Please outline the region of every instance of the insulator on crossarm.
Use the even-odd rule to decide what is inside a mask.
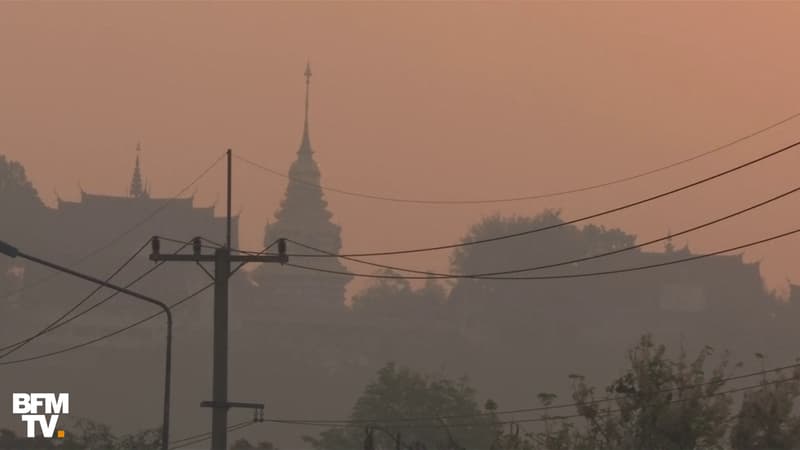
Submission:
[[[281,237],[278,241],[278,254],[282,261],[282,264],[286,262],[287,258],[287,252],[286,239]]]
[[[197,237],[195,237],[192,242],[193,246],[193,253],[196,258],[199,258],[201,255],[202,247],[201,238]]]
[[[154,236],[151,240],[151,244],[152,256],[156,256],[160,255],[160,240],[158,236]]]

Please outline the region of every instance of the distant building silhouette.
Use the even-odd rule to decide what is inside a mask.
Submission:
[[[760,264],[756,262],[745,262],[742,254],[722,254],[705,258],[695,263],[678,264],[658,273],[658,269],[648,276],[650,286],[660,286],[661,290],[658,303],[661,310],[677,312],[709,312],[715,314],[722,314],[735,310],[741,312],[759,308],[759,304],[769,296],[760,273]],[[658,253],[643,253],[642,257],[648,257],[653,261],[644,264],[658,264],[672,260],[690,258],[698,255],[691,253],[687,246],[679,250],[668,247],[663,256]]]
[[[198,207],[194,205],[194,197],[172,198],[152,198],[141,169],[140,146],[137,153],[128,195],[120,196],[87,193],[81,189],[80,197],[76,202],[57,198],[57,207],[48,211],[47,232],[31,252],[68,265],[94,250],[104,248],[85,262],[72,266],[82,271],[101,277],[107,276],[150,238],[156,235],[187,241],[198,235],[220,242],[224,240],[226,229],[225,217],[215,217],[214,206]],[[134,286],[136,290],[153,295],[168,302],[173,302],[199,288],[206,279],[199,268],[176,264],[166,264]],[[119,318],[135,312],[134,317],[140,316],[144,310],[151,311],[152,307],[124,299],[117,299],[70,326],[69,331],[75,335],[98,336],[97,327],[112,328],[119,325]],[[63,276],[59,281],[32,291],[26,304],[30,307],[47,308],[53,297],[62,292],[71,292],[71,298],[90,289],[85,283]],[[123,285],[154,265],[148,258],[151,249],[147,248],[113,281]],[[47,271],[33,265],[27,265],[25,280],[35,280],[46,275]],[[184,324],[207,329],[207,322],[189,317]],[[234,217],[232,239],[234,248],[238,240],[238,217]],[[164,242],[164,252],[177,250],[177,244]],[[151,326],[161,329],[163,324],[153,320]],[[187,314],[180,314],[177,321],[183,321]],[[125,340],[107,341],[116,345]],[[103,298],[108,294],[103,291],[97,298]],[[187,309],[196,307],[188,304]]]
[[[284,199],[275,215],[276,221],[265,226],[265,246],[279,238],[289,238],[332,253],[338,253],[341,248],[341,227],[331,221],[332,214],[328,209],[320,184],[320,169],[314,158],[309,133],[309,92],[311,72],[308,64],[305,71],[306,84],[305,111],[302,139],[296,158],[289,170],[289,180]],[[332,311],[344,308],[345,294],[345,285],[350,281],[350,277],[314,272],[277,265],[264,265],[254,271],[253,279],[270,304],[292,304],[291,308],[312,312]],[[334,271],[346,270],[336,257],[302,260],[308,265]],[[289,253],[314,253],[289,243],[288,248]]]
[[[664,328],[678,330],[677,322],[691,329],[695,324],[714,319],[717,329],[766,319],[771,310],[773,298],[764,285],[758,262],[745,262],[742,254],[709,256],[697,261],[668,265],[672,261],[696,257],[687,247],[677,249],[668,242],[665,252],[630,252],[613,259],[609,258],[587,261],[573,269],[577,273],[591,273],[628,267],[665,265],[651,269],[605,276],[552,280],[534,285],[501,285],[487,281],[460,280],[451,292],[449,302],[457,311],[461,335],[471,342],[486,344],[502,342],[513,327],[510,323],[518,317],[525,317],[519,325],[521,330],[529,327],[541,334],[552,323],[560,323],[563,329],[546,331],[555,335],[565,332],[566,324],[571,325],[573,335],[599,335],[606,336]],[[494,296],[483,294],[475,295],[477,284],[504,290],[495,292]],[[696,327],[697,330],[711,332],[711,328]]]
[[[151,197],[148,186],[144,183],[140,162],[140,146],[137,146],[137,154],[128,197],[88,193],[82,190],[80,201],[67,201],[58,197],[53,219],[54,227],[58,233],[64,235],[59,248],[68,248],[67,252],[80,254],[101,246],[126,230],[136,227],[124,240],[135,241],[135,245],[119,246],[129,251],[154,235],[168,236],[189,241],[193,236],[202,236],[214,240],[225,236],[226,222],[224,217],[214,217],[214,206],[202,207],[194,207],[194,197],[172,198],[157,198]],[[237,241],[238,217],[233,217],[233,233],[234,248]],[[120,258],[116,257],[112,260],[118,263]],[[145,218],[149,219],[138,226]]]

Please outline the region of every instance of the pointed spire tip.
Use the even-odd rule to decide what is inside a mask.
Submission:
[[[309,101],[310,79],[311,75],[310,62],[308,60],[304,74],[306,79],[305,100],[304,119],[303,134],[300,152],[311,152],[309,138]]]

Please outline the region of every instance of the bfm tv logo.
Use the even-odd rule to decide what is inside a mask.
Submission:
[[[59,416],[69,414],[69,393],[63,393],[56,394],[52,393],[13,393],[13,406],[12,413],[15,415],[21,415],[21,420],[27,424],[27,438],[35,438],[36,424],[38,424],[44,438],[53,438],[55,434],[59,439],[64,438],[64,430],[56,430]],[[44,414],[39,413],[43,410]]]

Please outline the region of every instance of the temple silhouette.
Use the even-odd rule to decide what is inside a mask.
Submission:
[[[311,70],[308,64],[305,71],[305,110],[301,143],[296,158],[289,170],[289,179],[283,200],[274,215],[276,221],[266,224],[264,242],[266,247],[279,238],[288,238],[336,255],[341,249],[341,227],[334,223],[322,190],[320,168],[315,160],[309,133],[309,95]],[[281,309],[290,309],[299,312],[335,312],[344,310],[345,287],[352,277],[341,275],[316,272],[289,267],[265,264],[254,271],[252,281],[260,287],[258,296]],[[313,266],[331,272],[346,272],[345,268],[337,258],[328,257],[311,259]],[[315,253],[288,242],[287,247],[289,253]]]
[[[565,386],[565,373],[580,373],[596,379],[615,373],[620,361],[611,359],[646,330],[677,343],[687,342],[737,350],[737,358],[767,349],[775,362],[796,356],[797,321],[800,316],[800,286],[791,285],[791,302],[778,302],[764,286],[758,262],[746,262],[740,254],[711,256],[695,263],[667,265],[670,261],[697,256],[687,246],[676,249],[669,242],[665,251],[638,250],[562,268],[582,272],[651,265],[664,267],[610,276],[536,282],[503,282],[473,279],[458,279],[434,306],[415,309],[407,297],[390,297],[376,309],[347,310],[344,290],[351,276],[266,264],[231,278],[231,373],[240,392],[255,393],[288,416],[300,416],[311,409],[321,416],[337,417],[363,387],[365,380],[388,361],[455,374],[469,374],[479,388],[490,389],[504,405],[530,386]],[[138,145],[124,196],[81,191],[78,200],[58,199],[55,208],[42,207],[44,219],[31,220],[30,228],[1,230],[33,253],[105,279],[153,235],[187,240],[199,235],[217,242],[225,241],[226,219],[215,215],[214,205],[199,205],[193,195],[171,199],[154,196],[146,176],[148,160]],[[265,246],[283,236],[336,255],[342,250],[341,227],[336,224],[321,187],[322,174],[311,143],[309,114],[311,70],[305,67],[305,104],[302,133],[282,202],[263,231]],[[87,398],[95,394],[97,382],[83,372],[100,361],[120,379],[142,384],[125,389],[132,419],[145,414],[136,396],[148,389],[144,378],[129,376],[133,367],[145,373],[160,362],[164,322],[156,319],[52,363],[75,388],[70,390]],[[36,284],[53,273],[36,265],[10,260],[0,291],[26,288],[1,305],[0,313],[12,318],[0,334],[6,344],[38,331],[94,288],[67,276]],[[206,395],[209,382],[207,342],[211,326],[211,292],[176,309],[176,369],[181,381],[179,404],[193,406],[184,410],[205,420],[205,412],[197,411],[196,400]],[[576,226],[558,232],[482,247],[489,262],[519,267],[583,256],[616,248],[582,248]],[[35,354],[100,337],[155,312],[151,306],[120,297],[37,341]],[[172,303],[211,281],[193,264],[166,264],[131,288]],[[124,286],[154,266],[146,248],[114,282]],[[332,272],[347,272],[338,257],[292,258],[293,262]],[[238,248],[239,217],[233,217],[232,246]],[[288,254],[309,254],[315,251],[288,243]],[[162,254],[178,250],[180,245],[163,240]],[[98,409],[108,400],[101,391],[91,407]],[[110,294],[104,290],[81,310]],[[362,220],[369,221],[371,212],[365,211]]]
[[[198,205],[193,195],[174,198],[161,198],[153,195],[143,167],[142,146],[138,143],[127,195],[116,195],[86,192],[82,187],[78,200],[57,199],[56,208],[46,208],[43,231],[32,249],[57,261],[75,264],[76,268],[103,278],[154,235],[187,241],[198,235],[214,242],[225,242],[226,218],[215,215],[215,205]],[[231,280],[231,296],[238,299],[232,308],[232,330],[240,329],[246,323],[258,327],[275,321],[303,323],[315,323],[328,320],[330,314],[345,312],[345,287],[351,277],[266,264]],[[289,179],[283,200],[274,215],[275,220],[265,226],[265,246],[281,237],[296,240],[331,253],[338,253],[341,248],[341,227],[334,222],[320,185],[321,175],[310,140],[309,121],[309,96],[311,70],[308,64],[305,70],[305,108],[301,141],[296,158],[289,169]],[[199,268],[189,265],[165,264],[132,287],[142,292],[173,301],[182,298],[209,281]],[[110,331],[124,318],[140,316],[148,307],[137,302],[115,301],[112,307],[99,308],[67,328],[74,337],[94,336],[106,329]],[[63,277],[36,290],[29,290],[14,303],[43,311],[49,307],[47,299],[61,292],[83,292],[88,288],[80,281]],[[181,307],[188,310],[176,315],[176,329],[184,334],[192,330],[205,332],[210,323],[210,308],[199,301]],[[149,247],[113,280],[123,285],[154,265],[147,258]],[[310,265],[334,272],[347,271],[337,258],[315,258]],[[25,286],[27,281],[47,277],[47,270],[27,265],[24,277],[13,282],[14,286]],[[238,248],[239,216],[232,219],[232,248]],[[149,334],[148,325],[159,329],[161,325],[151,320],[141,333],[131,329],[130,335],[143,334],[130,342]],[[180,245],[163,240],[164,252],[177,251]],[[289,243],[289,253],[314,253]],[[109,340],[108,345],[119,345],[128,339]]]

